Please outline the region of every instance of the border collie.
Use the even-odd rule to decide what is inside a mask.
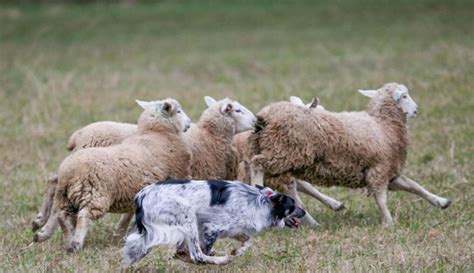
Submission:
[[[136,229],[127,236],[122,252],[123,258],[123,265],[127,267],[140,260],[155,246],[161,244],[169,244],[176,245],[178,249],[177,256],[186,253],[192,262],[199,263],[224,264],[231,262],[234,258],[242,255],[252,243],[249,237],[269,227],[282,227],[286,225],[296,227],[298,222],[292,217],[301,218],[307,213],[301,208],[296,206],[293,199],[282,194],[273,192],[270,188],[255,187],[236,181],[208,180],[167,180],[150,185],[142,189],[135,197],[136,211]],[[212,256],[212,247],[217,238],[234,238],[242,243],[239,249],[233,251],[232,255],[216,257]]]

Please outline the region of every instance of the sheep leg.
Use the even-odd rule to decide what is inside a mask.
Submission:
[[[299,180],[297,180],[297,191],[302,192],[311,196],[318,200],[328,207],[335,211],[338,211],[344,209],[345,207],[343,203],[328,196],[327,196],[320,192],[309,183],[305,181]]]
[[[75,225],[75,216],[65,211],[61,211],[58,216],[59,224],[60,225],[64,235],[64,241],[67,248],[71,243],[73,238],[74,229]]]
[[[42,242],[50,238],[54,233],[58,225],[58,220],[59,212],[54,212],[48,219],[45,225],[41,228],[39,232],[36,233],[33,239],[34,242]]]
[[[117,224],[115,228],[115,231],[113,235],[114,239],[122,239],[126,235],[128,228],[130,222],[134,215],[134,212],[132,211],[122,215],[120,220]]]
[[[445,198],[433,194],[425,189],[420,185],[416,182],[405,176],[400,176],[395,179],[389,184],[389,189],[397,191],[404,191],[412,193],[417,195],[428,201],[428,202],[434,206],[440,207],[440,208],[444,209],[450,206],[451,201]]]
[[[296,189],[297,188],[296,183],[297,182],[294,182],[290,184],[287,189],[284,193],[295,200],[295,204],[300,207],[303,208],[304,206],[303,202],[302,202]],[[319,226],[319,224],[307,211],[305,215],[303,218],[303,219],[308,225],[313,226]]]
[[[393,218],[392,220],[391,214],[387,206],[387,189],[383,189],[378,191],[374,194],[375,200],[379,208],[385,219],[385,223],[387,227],[393,225]]]
[[[68,252],[73,253],[79,252],[82,249],[85,237],[87,233],[89,227],[91,223],[91,216],[90,212],[88,208],[83,208],[78,212],[77,216],[76,225],[71,243],[68,247]]]
[[[32,228],[33,232],[44,226],[50,215],[51,211],[57,184],[58,182],[58,176],[56,175],[52,175],[47,181],[47,188],[45,193],[43,197],[43,201],[39,212],[36,217],[36,218],[32,223]]]
[[[252,158],[251,165],[251,185],[253,186],[258,185],[263,186],[264,184],[264,176],[263,161],[266,160],[265,156],[261,155],[257,155]]]
[[[233,237],[232,238],[240,242],[241,242],[241,246],[237,249],[234,249],[231,254],[235,256],[242,256],[253,243],[250,237],[244,234],[240,234]]]

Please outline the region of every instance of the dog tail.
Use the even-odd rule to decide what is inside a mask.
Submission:
[[[182,226],[175,225],[171,225],[149,222],[151,217],[146,217],[146,213],[142,204],[147,193],[140,192],[135,199],[136,209],[136,227],[135,231],[128,236],[122,251],[122,263],[124,267],[128,267],[140,260],[147,254],[152,247],[161,244],[169,244],[174,245],[181,244],[186,238],[188,234]]]
[[[147,250],[145,242],[145,239],[143,235],[138,233],[139,232],[134,232],[127,237],[125,244],[122,251],[122,263],[124,267],[129,267],[134,263],[140,260],[147,254]]]

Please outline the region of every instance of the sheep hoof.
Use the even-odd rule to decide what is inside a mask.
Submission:
[[[340,211],[345,209],[346,208],[344,204],[342,202],[340,205],[332,209],[335,211]]]
[[[449,207],[451,205],[452,201],[451,200],[447,200],[444,204],[444,205],[441,206],[441,209],[445,209]]]
[[[48,239],[49,237],[41,235],[41,230],[40,232],[35,234],[33,238],[33,242],[42,242]]]
[[[67,252],[71,254],[78,253],[82,248],[81,244],[77,242],[72,242],[70,246],[69,248],[68,246]]]
[[[32,223],[32,231],[35,232],[40,228],[41,228],[40,224],[37,222],[39,220],[34,220]]]

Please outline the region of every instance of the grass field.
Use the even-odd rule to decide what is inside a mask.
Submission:
[[[171,1],[142,5],[4,5],[0,8],[0,209],[3,219],[0,223],[0,271],[115,272],[119,269],[120,245],[111,241],[110,226],[119,218],[112,214],[95,223],[87,236],[84,251],[76,255],[65,254],[60,231],[48,242],[33,244],[30,226],[39,206],[48,174],[55,171],[66,154],[66,140],[75,129],[98,120],[135,122],[140,112],[135,99],[149,100],[170,97],[177,98],[195,122],[205,107],[202,96],[233,97],[256,112],[266,104],[297,95],[307,100],[317,95],[328,110],[364,110],[367,100],[355,91],[360,88],[377,88],[386,82],[397,81],[406,84],[419,107],[420,115],[410,123],[411,146],[405,173],[435,193],[453,200],[452,206],[446,210],[437,209],[415,196],[402,193],[390,193],[389,206],[397,225],[385,229],[374,201],[361,194],[341,188],[322,189],[323,192],[344,202],[348,209],[334,213],[316,201],[305,198],[309,210],[321,224],[320,228],[268,231],[256,236],[254,245],[247,254],[233,263],[222,267],[191,265],[172,259],[173,250],[166,247],[157,248],[136,266],[139,271],[164,270],[176,271],[217,270],[250,272],[273,271],[414,271],[437,272],[474,271],[474,195],[473,182],[474,158],[474,1],[372,1],[361,1],[192,1]],[[218,244],[218,252],[230,251],[231,241],[223,241]]]

